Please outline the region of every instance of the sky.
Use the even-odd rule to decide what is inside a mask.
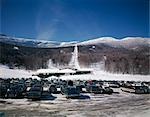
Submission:
[[[108,37],[112,37],[120,39],[126,37],[132,36],[139,37],[150,37],[149,28],[150,28],[149,19],[149,9],[150,5],[149,0],[1,0],[0,19],[0,28],[1,26],[0,32],[7,35],[11,36],[29,38],[44,40],[57,41],[81,41],[90,39],[95,38],[107,36]]]

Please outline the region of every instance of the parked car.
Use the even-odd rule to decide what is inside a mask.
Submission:
[[[5,98],[7,93],[7,88],[6,84],[0,83],[0,98]]]
[[[67,96],[65,97],[67,98],[79,98],[80,96],[80,90],[75,86],[62,86],[61,89],[61,93]]]
[[[135,86],[134,90],[135,88],[135,93],[138,94],[149,94],[150,92],[150,88],[147,86]]]
[[[56,94],[57,92],[57,86],[54,84],[50,84],[49,91],[51,93],[52,93]]]
[[[19,94],[19,92],[17,84],[10,83],[12,84],[10,86],[7,90],[7,98],[17,98]]]
[[[116,81],[110,81],[112,82],[108,82],[109,87],[114,88],[119,88],[120,86],[118,82]]]
[[[67,97],[65,98],[79,98],[80,96],[80,92],[79,88],[74,85],[73,86],[73,81],[69,80],[66,85],[62,85],[61,88],[61,93]]]
[[[29,99],[36,100],[40,100],[43,89],[41,85],[33,85],[27,94],[27,98]]]
[[[112,94],[114,92],[113,89],[109,88],[111,87],[104,86],[103,89],[104,92],[102,93],[107,94]]]
[[[93,85],[87,85],[86,87],[86,91],[89,93],[102,94],[104,92],[102,87],[101,86]]]
[[[139,94],[150,94],[150,88],[147,86],[135,86],[132,88],[122,88],[121,90],[125,92]]]

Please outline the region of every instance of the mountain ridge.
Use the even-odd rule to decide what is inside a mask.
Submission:
[[[117,47],[117,46],[120,47],[130,48],[132,45],[135,49],[135,46],[139,46],[144,45],[149,46],[150,42],[150,38],[136,37],[126,37],[121,39],[117,39],[112,37],[102,37],[94,39],[90,39],[86,41],[82,41],[80,42],[76,41],[64,42],[51,41],[43,40],[30,39],[24,38],[20,38],[5,36],[0,35],[0,42],[8,43],[9,44],[20,45],[30,47],[48,48],[59,47],[74,46],[74,44],[81,45],[90,45],[99,44],[101,43],[106,44],[110,46]]]

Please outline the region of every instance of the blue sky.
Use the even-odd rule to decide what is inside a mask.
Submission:
[[[117,38],[123,38],[128,36],[132,36],[149,37],[149,0],[1,0],[1,32],[10,36],[41,39],[47,40],[62,41],[81,41],[98,37],[109,36]]]

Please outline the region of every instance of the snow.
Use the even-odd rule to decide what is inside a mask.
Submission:
[[[81,45],[79,44],[84,45],[89,44],[87,45],[93,44],[102,43],[103,41],[103,43],[115,41],[121,41],[112,37],[102,37],[100,38],[93,39],[86,41],[84,41],[78,44]]]
[[[95,49],[95,46],[92,46],[93,49]]]
[[[95,69],[92,74],[72,75],[68,75],[60,76],[59,79],[67,80],[71,79],[72,80],[116,80],[133,81],[150,81],[150,75],[140,75],[124,74],[115,74],[106,72],[101,70],[97,71]],[[0,77],[3,78],[27,78],[31,77],[39,79],[38,77],[34,76],[31,75],[37,73],[34,71],[30,71],[19,69],[9,69],[8,67],[1,65],[0,66]],[[70,69],[64,69],[64,71],[72,72],[70,70]],[[46,72],[47,72],[48,69],[43,70]],[[54,72],[56,72],[55,69]]]
[[[71,69],[63,69],[59,71],[62,73],[76,73],[76,71]]]
[[[120,81],[118,80],[131,81],[150,81],[150,75],[140,75],[124,74],[116,74],[110,73],[103,71],[93,71],[93,72],[92,74],[78,75],[62,76],[61,75],[60,79],[67,80],[113,80]]]
[[[74,41],[70,42],[62,42],[61,41],[60,46],[64,46],[73,45],[77,43],[77,41]]]
[[[41,69],[37,70],[37,73],[58,73],[60,70],[56,68],[52,69]]]
[[[30,47],[32,45],[38,47],[45,47],[47,48],[54,47],[52,48],[73,46],[76,44],[81,45],[90,45],[102,43],[107,44],[111,46],[118,47],[118,46],[127,47],[134,45],[138,45],[140,44],[145,45],[150,44],[150,38],[136,37],[128,37],[117,39],[113,37],[102,37],[81,42],[74,41],[66,42],[61,42],[45,40],[43,39],[44,40],[34,39],[24,38],[20,38],[5,36],[0,36],[0,41],[9,43],[13,43],[14,42],[20,44],[18,43],[25,45],[29,46],[28,45],[29,43]]]
[[[53,69],[42,69],[36,70],[38,71],[34,74],[44,73],[42,74],[51,73],[73,73],[77,72],[71,69],[59,69],[55,68]]]
[[[58,77],[54,76],[50,76],[52,77],[45,78],[46,80],[51,81],[53,79],[58,79]]]
[[[79,71],[91,71],[92,73],[93,69],[91,68],[80,68],[76,70]]]
[[[53,63],[51,59],[49,59],[47,63],[47,65],[49,69],[52,68],[52,69],[55,68]]]
[[[22,45],[31,46],[42,47],[46,48],[55,47],[65,47],[74,45],[74,44],[78,42],[74,41],[68,42],[63,42],[51,41],[42,39],[38,39],[24,38],[16,37],[2,36],[0,34],[0,41],[3,42],[9,43],[13,43],[17,44],[15,43]]]
[[[13,49],[18,50],[20,49],[16,46],[15,45]]]
[[[32,77],[33,71],[31,71],[20,69],[10,69],[6,66],[2,65],[0,65],[0,77],[3,78],[23,78],[21,77],[27,78]]]
[[[108,45],[110,46],[117,47],[121,47],[119,46],[128,48],[130,47],[140,45],[146,45],[150,44],[150,38],[135,37],[127,37],[120,39],[116,39],[112,37],[102,37],[100,38],[93,39],[86,41],[84,41],[77,44],[80,45],[91,45],[103,43]]]
[[[73,68],[77,69],[81,68],[80,67],[78,59],[78,49],[77,45],[75,45],[73,54],[72,55],[69,65],[70,66]]]
[[[121,90],[119,90],[119,94],[114,94],[110,95],[104,94],[91,94],[87,93],[83,94],[83,96],[88,98],[82,99],[66,99],[64,95],[58,94],[53,94],[53,96],[58,97],[54,99],[56,100],[50,100],[32,101],[25,99],[0,99],[0,101],[4,101],[6,103],[1,103],[0,108],[1,112],[7,112],[8,117],[9,116],[14,116],[21,117],[25,116],[30,117],[30,116],[39,117],[43,116],[52,117],[60,116],[73,117],[92,117],[96,116],[109,117],[149,117],[150,112],[150,108],[149,95],[137,95],[129,93],[121,92]]]
[[[120,40],[123,40],[121,41],[130,40],[139,40],[139,39],[143,40],[147,39],[148,41],[149,38],[137,37],[126,37]]]

